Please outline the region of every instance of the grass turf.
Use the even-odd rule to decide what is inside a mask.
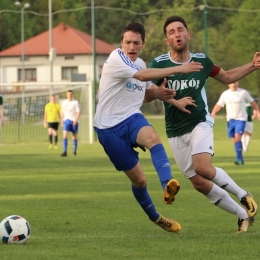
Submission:
[[[27,245],[8,245],[0,244],[0,250],[1,260],[7,260],[17,258],[32,260],[48,259],[87,259],[91,260],[102,259],[114,260],[129,259],[139,260],[179,259],[183,260],[220,259],[259,259],[259,240],[260,236],[258,218],[256,216],[256,222],[246,233],[236,234],[237,222],[235,217],[210,204],[206,198],[194,190],[189,182],[179,171],[172,157],[165,135],[163,119],[158,117],[149,119],[161,137],[171,161],[174,178],[178,179],[181,185],[181,189],[173,205],[165,205],[162,200],[162,192],[159,181],[151,162],[149,151],[144,152],[140,151],[140,160],[147,178],[149,192],[158,211],[165,216],[178,220],[182,226],[180,234],[168,233],[151,223],[136,202],[131,192],[131,185],[124,174],[115,170],[98,143],[91,145],[79,145],[78,156],[73,156],[71,141],[67,158],[59,157],[62,150],[60,145],[59,150],[47,150],[48,144],[30,145],[1,145],[0,150],[0,219],[9,215],[18,214],[26,218],[31,225],[32,233]],[[255,121],[253,138],[249,148],[249,152],[245,154],[245,166],[237,166],[233,165],[234,155],[233,143],[227,138],[225,119],[217,119],[214,130],[215,146],[215,155],[213,159],[213,164],[226,170],[235,181],[241,186],[254,194],[256,201],[260,201],[259,178],[260,121]]]

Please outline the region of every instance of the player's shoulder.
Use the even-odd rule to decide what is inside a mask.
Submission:
[[[246,89],[239,87],[237,90],[237,91],[242,92],[244,92],[249,94],[249,93]]]
[[[77,99],[73,99],[73,103],[75,104],[79,104],[79,101]]]
[[[169,52],[162,54],[156,57],[151,61],[154,62],[158,62],[156,63],[164,62],[170,59],[170,57]]]
[[[136,65],[142,68],[143,69],[147,68],[146,67],[146,63],[145,63],[143,59],[142,61],[142,59],[138,57],[134,63]]]
[[[206,59],[207,58],[206,54],[202,53],[194,53],[190,52],[190,54],[191,58]]]

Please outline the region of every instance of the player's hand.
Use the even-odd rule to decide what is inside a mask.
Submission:
[[[167,80],[165,77],[164,80],[160,87],[157,88],[157,90],[156,97],[161,100],[164,101],[170,99],[172,99],[176,94],[175,90],[166,88],[165,85],[166,87]]]
[[[197,72],[199,71],[204,67],[200,64],[202,63],[192,61],[191,62],[183,64],[183,65],[177,67],[181,70],[180,71],[179,73],[184,73]]]
[[[0,119],[0,129],[2,125],[3,127],[4,125],[4,119]]]
[[[256,69],[260,69],[260,52],[256,52],[253,59],[253,62]]]
[[[44,121],[43,125],[45,129],[46,127],[47,129],[47,122]]]
[[[194,100],[190,97],[184,97],[184,98],[177,100],[175,100],[175,107],[176,107],[183,112],[190,114],[191,114],[191,111],[185,108],[190,105],[196,107],[198,106],[195,104],[195,100]]]

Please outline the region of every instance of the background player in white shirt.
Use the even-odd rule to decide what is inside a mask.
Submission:
[[[175,103],[173,97],[176,91],[165,88],[165,81],[160,88],[148,81],[158,77],[165,77],[168,75],[179,73],[187,73],[193,71],[199,71],[202,67],[200,63],[196,62],[191,62],[177,68],[157,69],[147,69],[144,61],[138,58],[139,54],[144,46],[145,40],[145,31],[142,25],[138,23],[129,23],[123,30],[121,36],[121,43],[122,49],[118,48],[111,53],[104,65],[99,87],[99,99],[94,120],[94,128],[97,133],[99,141],[116,169],[125,173],[132,183],[132,191],[134,196],[139,204],[148,216],[150,220],[162,228],[169,232],[179,232],[181,228],[178,222],[172,220],[164,217],[157,212],[148,193],[146,186],[146,181],[144,173],[139,162],[138,154],[133,147],[144,147],[150,150],[152,161],[157,172],[164,192],[164,200],[166,204],[172,204],[173,200],[179,189],[179,185],[178,181],[172,179],[170,165],[169,161],[164,148],[158,135],[141,113],[140,108],[143,102],[147,88],[152,89],[157,98]],[[187,99],[186,102],[192,104],[193,102]]]
[[[67,99],[62,102],[61,113],[61,125],[63,128],[63,146],[64,152],[60,155],[63,156],[67,156],[68,138],[68,133],[72,131],[73,149],[73,154],[76,155],[77,153],[77,149],[78,143],[77,139],[78,129],[78,122],[80,115],[80,108],[78,100],[73,99],[73,91],[68,89],[67,94]]]
[[[218,101],[214,107],[211,114],[213,118],[219,112],[222,107],[226,106],[226,116],[228,124],[228,138],[232,138],[236,154],[236,158],[234,162],[237,165],[244,165],[244,159],[242,153],[242,143],[241,139],[245,129],[247,118],[247,114],[245,105],[248,101],[257,112],[259,118],[260,116],[259,109],[257,104],[249,93],[245,89],[239,88],[239,82],[235,82],[228,85],[229,89],[223,92],[220,97]]]
[[[246,152],[248,151],[248,147],[252,137],[253,131],[253,120],[256,119],[257,115],[257,111],[254,109],[252,107],[250,103],[246,103],[246,104],[247,120],[244,133],[243,133],[241,141],[242,141],[243,151]]]

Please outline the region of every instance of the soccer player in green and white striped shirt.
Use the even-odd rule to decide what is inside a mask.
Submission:
[[[254,221],[254,217],[257,211],[257,205],[252,196],[236,184],[222,168],[214,167],[211,163],[211,158],[214,153],[213,138],[213,132],[214,118],[209,114],[206,93],[204,85],[209,76],[225,84],[229,84],[242,78],[260,68],[260,52],[256,53],[252,61],[240,67],[227,71],[214,64],[209,57],[202,53],[190,53],[188,47],[188,43],[191,37],[186,22],[182,17],[176,16],[172,16],[167,18],[163,28],[165,36],[165,42],[170,48],[169,52],[161,55],[151,61],[149,68],[159,68],[174,67],[193,62],[200,62],[204,68],[198,72],[193,72],[186,74],[176,74],[167,77],[167,83],[166,87],[176,91],[175,99],[180,101],[188,97],[195,101],[196,106],[186,106],[190,113],[186,113],[178,109],[178,104],[172,105],[164,101],[165,113],[165,123],[168,140],[175,159],[181,171],[191,182],[195,189],[203,194],[216,206],[234,215],[238,218],[238,232],[246,232],[248,228]],[[242,203],[241,207],[228,193],[234,194]],[[149,95],[149,88],[146,94],[147,100],[151,100],[155,97]],[[154,80],[155,84],[160,85],[163,79]]]

